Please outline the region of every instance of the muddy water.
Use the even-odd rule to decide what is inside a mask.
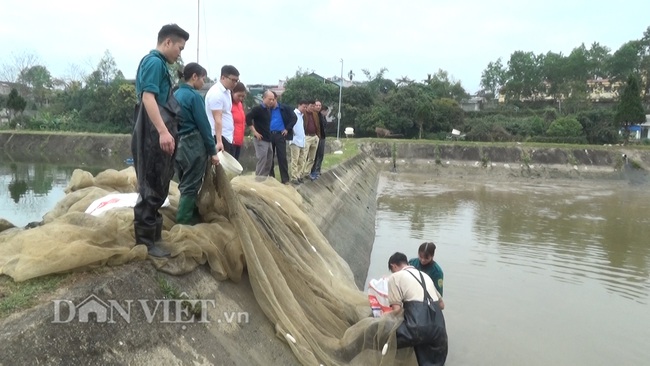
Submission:
[[[650,359],[650,187],[634,187],[620,181],[527,181],[490,183],[465,180],[452,181],[424,176],[386,173],[380,180],[376,237],[368,278],[377,278],[387,274],[387,259],[394,251],[401,251],[413,258],[420,243],[433,240],[438,246],[435,258],[444,270],[445,313],[450,341],[448,365],[648,365]]]

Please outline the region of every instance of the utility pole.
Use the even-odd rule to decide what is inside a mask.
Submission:
[[[340,131],[341,111],[342,90],[343,84],[343,60],[342,58],[340,59],[341,65],[340,85],[339,90],[339,97],[338,110],[337,119],[338,123],[337,128],[337,141],[339,141]]]
[[[199,63],[199,50],[200,32],[199,34],[200,26],[200,0],[197,0],[197,33],[196,37],[197,41],[196,56],[196,62]]]

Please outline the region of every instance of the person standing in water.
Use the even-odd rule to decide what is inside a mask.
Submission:
[[[443,283],[444,275],[442,270],[438,263],[434,261],[434,257],[436,246],[433,242],[426,242],[421,244],[418,250],[418,258],[410,259],[408,263],[412,266],[428,275],[432,280],[437,291],[442,295],[443,293]]]

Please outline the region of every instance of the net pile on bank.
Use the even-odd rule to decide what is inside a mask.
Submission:
[[[208,264],[215,279],[238,282],[246,268],[258,304],[275,327],[277,336],[288,343],[298,360],[305,365],[337,365],[341,364],[378,365],[414,364],[412,349],[395,350],[395,330],[399,323],[392,315],[377,319],[371,317],[367,295],[357,289],[349,266],[332,248],[322,234],[301,209],[302,198],[295,190],[272,179],[257,183],[253,177],[239,177],[229,182],[221,167],[209,170],[200,193],[198,204],[204,223],[193,226],[173,225],[179,197],[177,185],[172,181],[169,198],[171,206],[160,210],[164,217],[163,239],[173,258],[152,260],[159,270],[173,274],[187,273],[201,265]],[[105,265],[118,265],[147,258],[147,247],[134,245],[133,210],[129,208],[111,210],[98,217],[83,213],[92,202],[111,193],[135,192],[136,182],[134,170],[130,168],[121,171],[107,170],[94,177],[81,169],[74,172],[64,198],[46,215],[42,226],[27,230],[13,229],[0,233],[0,272],[20,281],[48,274],[80,270]]]

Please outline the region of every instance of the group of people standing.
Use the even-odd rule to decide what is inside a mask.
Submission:
[[[158,212],[169,192],[169,185],[175,171],[178,176],[180,196],[176,218],[178,223],[191,225],[199,222],[199,214],[196,202],[208,161],[213,165],[219,165],[218,151],[225,151],[238,158],[244,138],[245,116],[242,102],[245,98],[246,88],[239,80],[239,71],[230,64],[222,67],[219,81],[212,86],[204,99],[198,91],[204,86],[207,70],[197,63],[190,63],[177,73],[181,81],[175,92],[168,65],[177,62],[190,34],[174,23],[162,27],[158,34],[157,47],[141,60],[136,76],[136,92],[138,99],[135,114],[135,123],[131,145],[138,184],[139,197],[134,208],[134,227],[136,243],[147,245],[149,256],[164,257],[171,255],[160,246],[162,239],[162,215]]]
[[[176,170],[181,194],[177,214],[177,224],[193,224],[199,221],[196,200],[208,162],[214,165],[219,165],[218,151],[225,151],[238,158],[243,144],[245,124],[251,127],[257,160],[256,175],[262,177],[274,176],[273,156],[277,155],[282,183],[300,184],[305,179],[318,179],[325,148],[325,109],[319,100],[301,100],[293,110],[277,101],[277,95],[270,90],[264,93],[262,102],[245,115],[242,103],[247,90],[239,80],[239,71],[230,64],[222,67],[219,81],[208,90],[205,100],[198,92],[204,85],[207,72],[200,64],[190,63],[179,72],[182,82],[175,92],[167,64],[176,63],[190,34],[174,23],[162,27],[158,34],[157,47],[142,59],[136,74],[136,92],[138,99],[134,116],[134,127],[131,146],[138,185],[138,199],[134,209],[134,228],[136,244],[146,246],[150,257],[165,257],[171,254],[161,247],[163,218],[158,211],[168,195],[170,182]],[[409,262],[403,253],[395,253],[387,263],[392,274],[389,279],[389,299],[393,310],[404,310],[404,321],[397,330],[398,348],[413,346],[420,365],[443,365],[447,354],[447,338],[442,311],[442,270],[433,260],[436,245],[425,242],[419,249],[418,258]],[[290,141],[291,169],[289,174],[286,152],[286,141]]]
[[[218,152],[223,151],[239,159],[244,139],[246,125],[250,126],[257,160],[256,173],[258,177],[275,177],[274,156],[277,158],[282,184],[300,184],[306,179],[314,180],[319,177],[325,149],[325,118],[320,100],[300,101],[294,109],[278,102],[276,93],[269,90],[265,91],[261,103],[245,113],[243,103],[246,96],[246,87],[239,79],[240,72],[232,65],[222,66],[219,79],[208,91],[204,99],[198,91],[205,85],[206,69],[197,63],[190,63],[177,72],[181,82],[175,92],[168,65],[177,62],[190,34],[174,23],[162,27],[158,34],[157,47],[142,59],[136,74],[136,93],[138,98],[133,136],[131,144],[139,191],[139,197],[134,209],[134,224],[136,243],[147,245],[150,256],[164,257],[170,254],[161,248],[162,215],[158,212],[169,192],[169,184],[175,172],[178,176],[180,196],[176,219],[177,223],[191,225],[199,222],[200,218],[196,202],[207,164],[220,164]],[[291,154],[291,172],[287,160],[287,142],[289,142]]]
[[[275,178],[274,157],[277,156],[280,179],[283,184],[302,184],[305,179],[316,180],[320,175],[325,149],[326,108],[322,109],[322,102],[315,100],[303,100],[292,110],[284,104],[278,102],[276,93],[268,89],[263,95],[262,103],[253,107],[246,117],[246,122],[254,137],[253,142],[257,159],[256,170],[256,176],[261,177],[270,176]],[[289,171],[289,162],[287,158],[287,141],[289,145],[291,163]]]

